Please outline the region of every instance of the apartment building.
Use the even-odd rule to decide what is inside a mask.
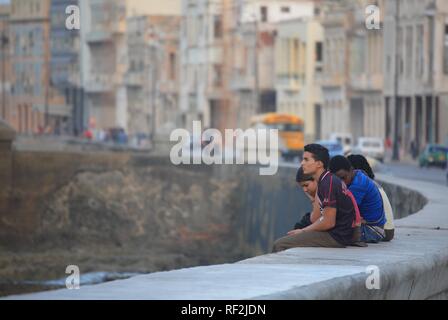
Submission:
[[[183,18],[181,26],[180,47],[181,78],[180,109],[183,124],[186,128],[191,129],[193,120],[198,120],[202,122],[204,127],[211,127],[218,128],[227,126],[229,119],[230,91],[225,87],[226,53],[229,34],[226,25],[225,17],[229,16],[232,12],[224,12],[230,9],[233,1],[191,0],[183,0],[182,5],[182,14]]]
[[[386,136],[390,137],[397,145],[398,155],[404,155],[409,153],[412,141],[420,151],[428,143],[448,143],[448,3],[444,1],[429,0],[413,1],[396,1],[386,0],[385,4],[384,43],[385,60],[384,75],[384,95],[386,110]]]
[[[277,30],[276,49],[276,59],[275,84],[277,95],[277,111],[281,113],[287,113],[296,115],[302,118],[305,124],[304,129],[305,141],[311,142],[321,138],[322,104],[322,92],[318,81],[322,78],[323,66],[323,28],[318,19],[312,18],[303,18],[288,21],[278,24]]]
[[[106,129],[120,127],[127,130],[127,109],[126,88],[124,84],[124,76],[127,67],[126,40],[126,1],[112,0],[80,0],[81,22],[81,82],[85,93],[84,104],[88,126],[97,129]]]
[[[155,16],[180,15],[180,0],[169,0],[161,2],[154,0],[139,1],[133,0],[79,0],[81,9],[81,75],[85,96],[84,103],[89,126],[98,129],[121,128],[133,134],[142,131],[148,132],[147,124],[152,122],[147,106],[141,105],[152,101],[151,92],[155,91],[147,81],[153,76],[151,70],[147,69],[139,70],[134,66],[130,66],[136,59],[135,55],[144,54],[139,58],[146,67],[151,69],[153,55],[148,47],[154,47],[150,43],[147,30],[135,30],[140,26],[151,29],[147,22],[143,22],[146,18],[139,19],[136,17]],[[143,96],[144,101],[137,107],[135,96]],[[137,89],[136,80],[144,86],[149,84],[150,88]],[[131,54],[134,58],[128,56],[128,49],[135,50]],[[145,110],[141,115],[135,110]],[[128,18],[131,25],[128,33]],[[147,46],[145,50],[141,51],[143,46]],[[128,42],[127,35],[132,38]],[[140,118],[137,122],[132,119]],[[128,103],[134,104],[128,107]],[[149,71],[149,75],[144,73]]]
[[[66,12],[66,8],[70,6],[79,6],[79,0],[52,0],[50,11],[50,48],[51,52],[50,65],[51,86],[55,88],[64,98],[64,110],[69,110],[69,114],[62,123],[58,123],[56,128],[57,133],[64,134],[72,134],[76,136],[82,133],[86,123],[83,100],[84,95],[81,85],[80,62],[80,31],[76,29],[68,29],[66,26],[66,21],[69,16]]]
[[[385,138],[385,130],[384,126],[385,112],[382,96],[383,82],[383,29],[382,31],[384,9],[383,0],[375,2],[380,11],[380,29],[367,29],[366,24],[367,15],[365,11],[370,1],[360,0],[344,1],[338,4],[330,3],[326,8],[322,23],[324,30],[324,71],[321,83],[323,97],[322,120],[322,136],[327,139],[331,133],[351,133],[355,139],[362,136],[371,136]]]
[[[0,5],[0,75],[0,90],[1,94],[0,117],[2,119],[9,123],[11,120],[11,115],[10,94],[11,86],[10,79],[11,75],[10,50],[10,22],[9,24],[10,16],[11,6],[7,4]]]
[[[153,15],[149,16],[136,16],[128,18],[127,38],[128,48],[128,68],[125,79],[127,88],[128,110],[128,125],[130,136],[152,136],[158,133],[171,131],[178,125],[179,119],[178,115],[179,77],[179,45],[180,17],[169,15]]]
[[[233,103],[237,106],[238,126],[244,128],[248,126],[250,118],[257,113],[262,113],[279,111],[279,106],[286,102],[279,103],[279,93],[276,87],[276,69],[278,65],[284,62],[285,56],[278,54],[277,40],[280,28],[283,24],[296,19],[314,16],[318,7],[314,1],[293,0],[273,1],[259,0],[243,1],[236,1],[237,8],[236,15],[235,35],[232,45],[235,57],[232,66],[232,91],[235,93]]]
[[[50,40],[50,0],[11,0],[10,26],[11,56],[10,60],[12,68],[11,81],[11,124],[20,133],[29,133],[38,132],[42,127],[46,127],[50,131],[54,131],[60,123],[70,116],[71,110],[65,105],[63,96],[50,86],[50,61],[51,57]]]

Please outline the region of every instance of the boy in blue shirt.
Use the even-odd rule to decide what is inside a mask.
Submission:
[[[373,181],[361,170],[354,170],[348,159],[342,156],[334,156],[330,162],[330,171],[343,180],[355,198],[362,218],[361,233],[361,240],[370,243],[376,243],[383,240],[385,236],[384,227],[386,220],[383,204],[380,192]]]

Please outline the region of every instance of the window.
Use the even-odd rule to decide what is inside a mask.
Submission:
[[[28,35],[29,36],[29,40],[30,52],[34,46],[34,42],[33,33],[31,30]]]
[[[175,80],[176,61],[176,58],[174,53],[172,51],[170,54],[170,70],[169,68],[170,74],[170,80]]]
[[[322,62],[323,58],[323,46],[322,42],[316,42],[316,61],[318,62]]]
[[[220,65],[214,65],[214,74],[213,85],[218,87],[222,85],[222,66]]]
[[[260,8],[261,12],[261,21],[263,22],[267,22],[268,20],[268,8],[265,6],[263,6]]]
[[[214,18],[214,35],[216,39],[222,38],[222,32],[223,34],[222,25],[222,20],[220,15],[215,15]]]
[[[404,71],[403,58],[403,28],[401,27],[399,27],[398,32],[398,43],[396,48],[398,52],[397,54],[398,62],[397,60],[399,70],[399,74],[402,76]]]
[[[445,24],[444,42],[444,51],[443,62],[444,74],[448,74],[448,23],[446,26]]]
[[[416,77],[423,75],[424,71],[424,60],[423,62],[424,56],[423,49],[424,45],[418,45],[416,46],[417,52],[417,64],[416,68],[417,72],[415,74]],[[418,25],[417,30],[417,44],[422,44],[424,35],[423,25]]]
[[[413,39],[413,30],[412,26],[408,26],[406,29],[406,53],[407,53],[405,57],[406,61],[406,66],[405,70],[406,72],[406,76],[408,76],[412,75],[413,61],[412,53]]]

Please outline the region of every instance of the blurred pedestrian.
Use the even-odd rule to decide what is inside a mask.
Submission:
[[[384,145],[385,143],[386,154],[389,161],[392,159],[392,141],[390,137],[386,137],[385,141]]]
[[[87,128],[84,132],[83,136],[85,136],[83,137],[90,141],[93,139],[93,134],[91,129],[89,128]]]
[[[410,145],[410,149],[411,155],[414,161],[417,157],[417,145],[415,141],[416,140],[412,140]]]

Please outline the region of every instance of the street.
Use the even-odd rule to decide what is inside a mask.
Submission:
[[[447,171],[440,168],[435,167],[425,168],[421,168],[416,164],[394,163],[386,163],[378,165],[375,171],[379,173],[413,180],[418,181],[424,181],[433,183],[445,186],[447,186],[447,176],[446,178]]]
[[[409,179],[417,181],[424,181],[434,183],[440,185],[447,186],[447,171],[437,167],[424,168],[420,168],[417,164],[401,163],[379,163],[374,167],[374,172],[377,173]],[[289,167],[297,167],[299,159],[295,158],[293,162],[280,161],[280,166]]]

